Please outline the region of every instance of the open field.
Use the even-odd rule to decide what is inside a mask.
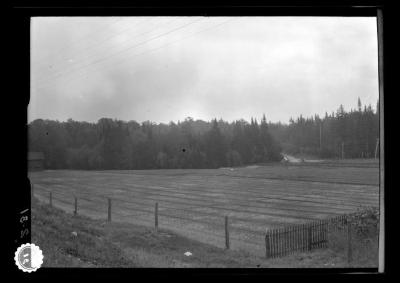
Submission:
[[[224,216],[229,216],[231,249],[243,249],[261,256],[264,254],[264,237],[266,229],[292,223],[303,223],[311,220],[322,219],[346,213],[354,212],[358,208],[368,206],[379,206],[379,170],[378,163],[353,160],[348,162],[333,162],[309,163],[298,165],[285,166],[278,164],[263,166],[251,166],[239,168],[209,169],[185,169],[125,171],[85,171],[51,170],[30,173],[29,177],[34,186],[34,195],[47,203],[49,199],[49,191],[53,191],[53,204],[69,212],[73,212],[74,202],[74,195],[78,197],[78,213],[95,218],[107,219],[107,198],[112,198],[112,220],[154,226],[154,205],[158,201],[159,211],[159,228],[172,230],[190,238],[221,247],[225,246]]]
[[[44,256],[43,267],[122,267],[132,268],[136,267],[181,268],[278,268],[286,267],[303,268],[338,268],[349,267],[343,249],[340,244],[335,244],[335,249],[316,250],[312,252],[300,252],[288,256],[284,258],[266,259],[244,251],[238,251],[228,250],[187,238],[172,232],[161,229],[157,233],[151,228],[133,224],[110,222],[102,220],[93,220],[81,215],[73,216],[59,209],[38,202],[36,198],[32,198],[32,241],[42,249]],[[360,267],[377,267],[377,258],[374,247],[368,247],[368,251],[363,253],[357,262]],[[192,252],[191,257],[183,254],[188,251]]]

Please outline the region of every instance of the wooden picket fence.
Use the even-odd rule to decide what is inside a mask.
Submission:
[[[328,233],[332,231],[342,230],[345,228],[347,221],[347,215],[341,215],[336,217],[324,220],[315,221],[308,223],[295,225],[268,230],[265,237],[266,257],[269,258],[275,258],[284,256],[298,252],[311,251],[312,249],[323,248],[327,247],[328,239]]]

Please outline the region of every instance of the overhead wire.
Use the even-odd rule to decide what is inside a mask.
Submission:
[[[152,49],[144,51],[144,52],[132,54],[127,57],[124,57],[123,59],[113,63],[112,65],[115,66],[126,63],[130,62],[132,62],[127,59],[130,58],[134,58],[149,53],[156,51],[181,41],[198,34],[218,27],[231,21],[235,19],[233,19],[232,18],[228,20],[218,24],[195,32],[190,34],[187,36],[174,41],[170,42],[167,43]],[[82,78],[77,78],[67,81],[65,85],[69,85],[71,82]],[[97,68],[92,71],[97,71],[102,70]],[[37,88],[41,88],[40,86]]]
[[[115,38],[119,36],[128,30],[139,27],[140,23],[149,23],[144,20],[143,21],[139,23],[139,25],[135,25],[134,27],[131,26],[118,32],[119,33],[113,33],[109,36],[84,49],[80,50],[80,52],[84,51],[86,52],[94,48],[99,48],[99,46],[101,46],[105,44],[110,43],[109,39]],[[125,42],[122,46],[133,39],[145,34],[154,32],[154,28],[153,30],[146,30],[146,32],[143,32],[138,34],[134,34],[130,39]],[[98,52],[96,53],[97,52],[90,54],[90,56],[85,56],[86,61],[93,58],[91,57],[95,57],[93,59],[100,55],[100,56],[104,56],[105,55]],[[67,68],[68,66],[67,72],[70,67],[75,67],[73,66],[78,65],[82,62],[76,59],[73,63],[68,65]],[[65,72],[65,68],[66,67],[62,66],[56,71],[55,75],[61,74]],[[74,58],[78,58],[83,55],[81,54],[72,54],[68,57]],[[173,20],[166,23],[167,24],[168,24],[173,21]],[[101,48],[97,50],[97,51],[101,51]],[[50,64],[53,66],[54,64],[55,63]],[[66,60],[65,56],[63,59]],[[58,63],[62,63],[61,61]]]
[[[73,69],[68,72],[67,73],[79,71],[80,70],[105,61],[115,56],[123,53],[154,40],[171,33],[186,27],[203,19],[197,19],[197,20],[190,22],[168,31],[162,34],[160,34],[149,39],[141,42],[129,47],[118,51],[113,53],[108,56],[101,58],[90,63],[82,66],[79,68]],[[60,77],[60,75],[59,75],[51,79],[55,79]],[[65,75],[65,73],[61,75],[61,76]]]
[[[73,43],[72,41],[71,47],[73,47],[78,44],[80,44],[82,39],[88,40],[97,35],[98,37],[98,32],[101,31],[103,32],[110,28],[110,27],[123,20],[124,19],[115,19],[117,20],[110,23],[108,22],[103,25],[99,28],[93,31],[88,31],[90,32],[83,34],[85,35],[79,36]],[[37,63],[45,58],[46,58],[47,55],[43,55],[38,58],[32,58],[31,64],[32,63]]]

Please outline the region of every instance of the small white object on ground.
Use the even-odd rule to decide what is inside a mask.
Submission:
[[[71,234],[76,237],[77,237],[77,232],[73,231]]]
[[[187,256],[191,256],[192,254],[192,253],[188,251],[189,252],[185,252],[184,255]]]

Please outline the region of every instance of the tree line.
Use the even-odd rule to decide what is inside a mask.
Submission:
[[[379,135],[379,101],[378,99],[375,112],[370,105],[363,107],[360,99],[358,99],[357,108],[346,112],[342,104],[336,112],[328,113],[321,119],[317,114],[312,117],[305,118],[301,116],[296,119],[290,119],[290,123],[287,125],[279,123],[270,124],[269,127],[271,133],[282,146],[284,151],[290,154],[310,155],[325,158],[371,158],[375,157],[375,153],[379,154],[379,146],[377,147]]]
[[[142,169],[183,168],[215,168],[281,160],[281,148],[270,133],[268,124],[264,115],[259,124],[256,119],[251,119],[250,123],[242,119],[230,123],[222,120],[215,119],[209,122],[198,120],[188,117],[183,122],[164,124],[157,124],[147,121],[140,124],[135,121],[124,121],[106,118],[101,118],[97,123],[81,122],[70,119],[65,122],[39,119],[32,121],[28,126],[28,135],[29,151],[36,151],[43,152],[45,156],[45,169]]]
[[[357,108],[346,112],[341,104],[337,111],[321,118],[317,115],[305,118],[301,115],[296,119],[291,118],[289,124],[267,122],[265,114],[259,122],[253,118],[248,122],[242,119],[232,122],[214,119],[208,122],[187,117],[183,122],[164,124],[157,124],[147,121],[140,123],[133,121],[127,122],[115,119],[103,118],[96,123],[81,122],[70,119],[65,122],[38,119],[31,122],[28,126],[29,151],[43,152],[45,156],[45,169],[144,169],[183,168],[213,168],[239,166],[248,164],[281,161],[283,152],[296,155],[310,155],[322,158],[367,158],[374,157],[379,136],[379,100],[375,112],[370,105],[363,107],[359,98]]]

